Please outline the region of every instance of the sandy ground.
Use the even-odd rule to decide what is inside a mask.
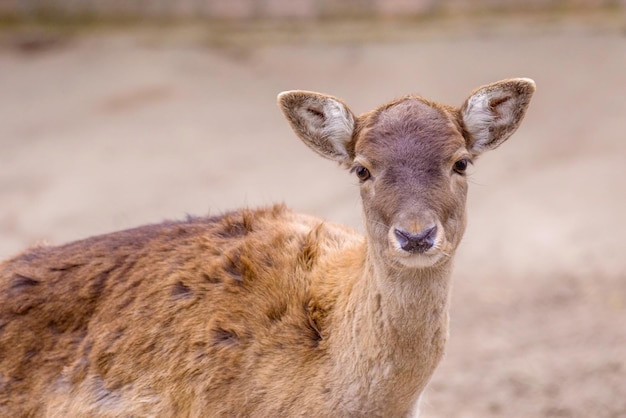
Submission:
[[[483,22],[462,26],[447,24],[359,25],[317,30],[237,34],[221,39],[197,30],[88,32],[37,47],[21,33],[3,32],[0,54],[0,259],[40,241],[58,243],[150,222],[284,201],[296,209],[360,228],[359,198],[353,177],[307,150],[293,135],[274,104],[277,92],[290,89],[318,90],[344,98],[356,112],[366,111],[399,95],[415,92],[442,102],[458,104],[478,85],[513,76],[532,77],[539,87],[523,126],[509,142],[481,159],[472,170],[468,208],[470,224],[456,264],[450,339],[447,354],[422,401],[423,417],[626,417],[626,107],[626,20],[614,16],[606,20]]]

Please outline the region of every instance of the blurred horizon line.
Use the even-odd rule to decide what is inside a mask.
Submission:
[[[115,22],[170,21],[175,22],[198,21],[233,22],[246,23],[262,21],[288,22],[319,21],[349,19],[421,19],[464,16],[479,17],[484,15],[581,13],[603,11],[617,13],[626,11],[626,0],[505,0],[501,1],[487,0],[344,0],[340,1],[320,0],[84,0],[80,1],[66,0],[0,0],[0,25],[38,22],[63,23]]]

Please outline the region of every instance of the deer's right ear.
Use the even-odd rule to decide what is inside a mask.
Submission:
[[[318,93],[303,91],[288,91],[278,94],[278,102],[280,107],[292,128],[301,140],[309,147],[324,157],[346,165],[351,163],[351,153],[349,149],[355,125],[353,113],[342,101],[336,98]]]
[[[535,89],[535,84],[533,80],[525,78],[517,78],[504,80],[482,87],[474,91],[461,108],[461,114],[466,128],[470,135],[470,148],[477,156],[487,150],[496,148],[514,133],[523,119]]]

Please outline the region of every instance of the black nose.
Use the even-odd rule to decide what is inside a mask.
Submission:
[[[433,247],[437,232],[437,227],[436,225],[417,234],[410,234],[409,232],[396,228],[394,232],[400,246],[403,250],[412,253],[423,253]]]

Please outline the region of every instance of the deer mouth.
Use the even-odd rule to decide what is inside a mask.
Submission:
[[[406,254],[394,251],[395,255],[395,260],[403,266],[407,268],[426,268],[435,266],[446,258],[448,258],[447,255],[440,251],[433,251],[432,253],[420,254]]]

